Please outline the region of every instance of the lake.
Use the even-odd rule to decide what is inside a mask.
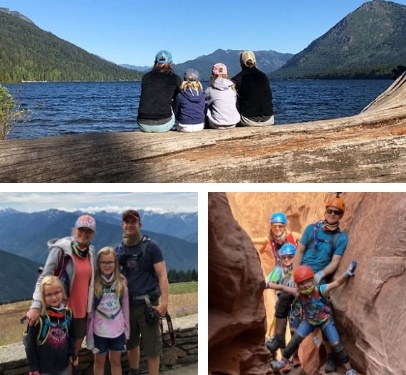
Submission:
[[[141,82],[111,82],[99,83],[77,82],[65,83],[29,82],[31,83],[5,84],[15,99],[20,103],[22,108],[30,109],[29,121],[15,125],[8,138],[31,138],[69,134],[97,132],[121,132],[137,130],[136,120],[140,95]],[[290,80],[286,81],[270,81],[274,99],[275,123],[281,125],[291,123],[328,119],[349,116],[357,114],[367,105],[392,84],[393,80]],[[205,88],[209,82],[203,82]]]

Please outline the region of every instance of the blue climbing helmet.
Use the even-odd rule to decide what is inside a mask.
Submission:
[[[296,248],[294,244],[290,243],[287,243],[283,244],[280,250],[280,255],[283,256],[294,256],[296,252]]]
[[[286,215],[282,212],[276,212],[272,214],[270,218],[270,222],[271,224],[275,223],[279,223],[285,225],[287,224],[287,219]]]

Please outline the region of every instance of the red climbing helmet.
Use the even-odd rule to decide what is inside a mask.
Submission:
[[[300,265],[294,270],[293,275],[294,282],[297,284],[312,278],[314,277],[314,273],[312,269],[309,266],[305,265]]]

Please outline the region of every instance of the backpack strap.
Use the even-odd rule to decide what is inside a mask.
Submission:
[[[174,331],[171,318],[168,312],[167,312],[165,316],[159,318],[159,322],[161,333],[162,338],[162,342],[166,345],[170,347],[175,346],[175,344],[176,344]],[[166,319],[168,328],[169,336],[169,340],[165,340],[164,338],[163,327],[163,319]]]
[[[60,247],[61,252],[60,253],[60,257],[57,268],[54,273],[55,276],[60,277],[62,273],[64,268],[66,265],[66,256],[63,249],[61,248]]]
[[[306,245],[306,250],[313,244],[314,244],[313,253],[317,253],[320,240],[318,236],[318,232],[323,222],[322,220],[319,221],[313,224],[313,234],[311,238],[309,240]],[[332,233],[332,240],[330,241],[321,241],[325,243],[330,243],[330,257],[331,259],[334,254],[335,250],[338,239],[342,233],[340,229],[338,228],[336,232]]]
[[[270,244],[272,249],[272,252],[276,262],[276,264],[280,264],[281,263],[281,259],[278,253],[278,250],[276,248],[276,243],[272,240],[270,240]]]
[[[145,235],[143,235],[141,239],[141,245],[140,243],[141,248],[138,259],[140,263],[141,263],[145,270],[149,271],[150,273],[154,275],[155,274],[155,270],[153,266],[153,265],[147,263],[146,259],[146,255],[147,249],[151,240],[152,239]],[[121,241],[118,246],[116,252],[118,257],[123,254],[125,255],[126,253],[126,246],[123,241]]]
[[[54,272],[54,276],[57,276],[62,282],[65,288],[65,290],[67,297],[69,297],[70,291],[70,285],[69,276],[66,271],[66,266],[68,262],[69,258],[69,257],[62,248],[58,248],[60,249],[60,257],[57,268]]]

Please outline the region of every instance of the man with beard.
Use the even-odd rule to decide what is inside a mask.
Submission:
[[[132,208],[123,212],[122,217],[123,241],[117,245],[115,249],[117,253],[122,272],[127,279],[130,303],[130,338],[127,343],[128,359],[130,367],[129,375],[138,375],[140,358],[140,337],[142,337],[143,347],[143,352],[148,361],[148,371],[150,375],[158,375],[162,345],[162,341],[159,326],[159,320],[153,316],[165,316],[168,308],[168,282],[165,263],[161,250],[156,242],[141,234],[140,229],[142,225],[139,213]]]

